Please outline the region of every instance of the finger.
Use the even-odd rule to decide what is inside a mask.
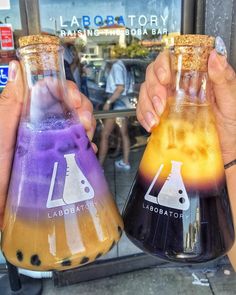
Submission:
[[[96,154],[98,152],[98,148],[96,144],[92,142],[91,144],[94,151]]]
[[[96,121],[93,115],[93,108],[92,104],[86,96],[81,93],[80,92],[77,87],[73,82],[69,81],[68,82],[67,81],[68,85],[69,98],[73,105],[78,115],[80,121],[84,127],[87,134],[90,140],[92,140],[94,133],[96,125]]]
[[[160,116],[163,112],[166,106],[167,92],[167,85],[170,83],[171,79],[170,62],[169,53],[165,51],[165,52],[161,53],[155,61],[155,62],[150,64],[147,69],[146,74],[146,87],[149,99],[151,100],[155,110],[158,115]]]
[[[162,85],[167,85],[171,82],[171,78],[170,61],[170,57],[169,52],[167,49],[159,54],[154,63],[154,72],[158,79]]]
[[[138,103],[136,111],[137,117],[137,118],[142,126],[143,126],[149,133],[151,129],[159,123],[159,117],[156,112],[150,99],[148,96],[147,89],[147,85],[145,81],[141,86],[140,90]]]
[[[20,102],[21,103],[23,102],[24,88],[23,79],[21,70],[19,62],[15,61],[11,61],[9,65],[9,73],[8,82],[2,93],[0,97],[1,105],[11,105],[16,102]]]
[[[222,56],[218,54],[217,54],[216,50],[213,50],[210,55],[208,63],[208,68],[209,76],[212,82],[216,85],[224,85],[230,82],[235,83],[236,79],[235,71],[234,71],[232,67],[228,64],[226,56]]]
[[[12,61],[9,66],[9,80],[0,97],[0,154],[0,158],[4,157],[4,153],[12,149],[14,145],[17,128],[19,121],[23,99],[23,95],[24,91],[22,74],[19,63],[16,61]]]
[[[160,53],[156,60],[147,67],[146,74],[147,88],[149,89],[148,93],[151,98],[155,96],[160,96],[162,91],[166,89],[166,87],[171,81],[171,80],[170,59],[169,54],[167,51],[163,51],[165,52]]]
[[[236,76],[235,72],[232,67],[228,63],[226,57],[219,55],[215,50],[211,52],[209,59],[209,76],[212,82],[212,86],[214,91],[215,98],[215,102],[218,108],[219,112],[225,117],[225,116],[229,119],[234,121],[236,116],[236,109],[231,106],[235,105],[236,101],[234,93],[236,93]]]

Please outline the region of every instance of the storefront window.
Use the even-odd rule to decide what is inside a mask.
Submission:
[[[23,33],[22,24],[27,20],[26,30],[30,27],[29,17],[37,19],[35,15],[39,11],[40,23],[35,20],[34,26],[41,28],[41,33],[59,36],[64,47],[64,60],[67,79],[73,79],[80,89],[92,102],[97,120],[97,126],[93,140],[98,145],[98,156],[120,212],[122,212],[132,182],[134,178],[147,141],[148,133],[141,127],[136,118],[135,110],[139,95],[140,87],[145,78],[145,71],[149,63],[153,61],[162,49],[168,45],[173,36],[180,33],[181,19],[181,0],[149,0],[145,1],[121,0],[115,2],[111,0],[80,0],[76,1],[68,0],[39,0],[35,1],[5,0],[0,2],[6,2],[6,8],[0,7],[0,27],[12,28],[13,38],[13,49],[1,48],[0,55],[0,64],[6,67],[3,71],[0,67],[0,79],[6,84],[7,65],[12,57],[4,60],[1,56],[9,56],[11,51],[14,56],[18,43],[18,39]],[[123,233],[121,241],[103,259],[107,259],[136,254],[142,251],[132,244]],[[109,76],[115,63],[119,69],[118,85],[124,85],[116,105],[115,100],[108,106],[107,101],[111,98],[117,83],[112,80],[114,77]],[[109,135],[109,141],[104,143],[106,123],[106,116],[107,112],[113,122],[113,127]],[[26,4],[26,11],[25,18],[21,17],[23,9],[22,3],[32,3],[33,13]],[[126,153],[129,164],[123,169],[120,165]],[[123,139],[124,124],[126,129],[126,148]],[[107,153],[102,149],[107,143]],[[110,109],[114,112],[109,114]],[[127,112],[122,114],[123,109]]]
[[[22,35],[22,29],[20,13],[20,9],[19,0],[4,0],[0,2],[0,93],[6,84],[8,79],[8,65],[11,60],[16,58],[16,54],[15,49],[17,46],[17,42],[20,35]]]
[[[143,1],[121,0],[116,2],[109,0],[86,0],[74,1],[60,0],[56,1],[48,0],[39,0],[40,9],[41,27],[42,32],[59,35],[66,49],[66,58],[68,63],[71,64],[76,62],[79,68],[74,74],[74,78],[80,89],[92,102],[95,110],[103,110],[105,102],[112,95],[112,91],[107,84],[107,79],[109,71],[116,60],[120,59],[123,65],[126,77],[126,85],[121,97],[125,109],[135,108],[140,86],[144,79],[145,71],[147,66],[167,44],[173,35],[179,34],[180,30],[181,8],[181,0],[164,0],[160,1],[154,0]]]

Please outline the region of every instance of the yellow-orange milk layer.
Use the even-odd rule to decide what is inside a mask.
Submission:
[[[77,267],[84,263],[91,262],[107,252],[117,243],[120,238],[123,227],[123,223],[112,201],[105,204],[96,203],[94,208],[90,207],[90,209],[78,214],[67,214],[60,217],[50,218],[43,220],[37,223],[20,217],[14,218],[11,212],[6,212],[8,223],[5,227],[4,234],[4,242],[2,246],[3,251],[9,261],[16,266],[33,270],[48,270],[52,269],[63,270],[70,268]],[[31,260],[36,256],[40,261],[40,265],[32,265]],[[34,245],[28,241],[35,241]],[[58,211],[57,215],[63,214]],[[18,256],[21,252],[21,257]]]
[[[140,166],[140,172],[147,178],[152,180],[162,163],[166,167],[171,167],[171,161],[177,161],[182,162],[181,173],[186,185],[193,186],[199,186],[211,185],[212,181],[222,180],[224,173],[219,142],[214,119],[209,105],[182,104],[184,105],[176,105],[167,110],[158,126],[153,131],[148,141],[147,147],[143,156]],[[160,177],[167,178],[170,168],[164,170]]]

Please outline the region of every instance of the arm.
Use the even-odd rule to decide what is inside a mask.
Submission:
[[[212,83],[212,106],[216,120],[216,126],[218,131],[224,165],[228,163],[236,158],[236,75],[234,71],[227,61],[226,56],[221,54],[226,50],[219,49],[216,41],[216,50],[213,50],[210,55],[208,65],[208,73]],[[139,98],[137,109],[137,117],[141,124],[147,131],[151,131],[152,128],[159,123],[159,118],[165,108],[167,93],[167,86],[170,81],[170,71],[168,53],[161,53],[155,61],[155,62],[149,65],[146,74],[146,79],[141,88]],[[227,186],[233,215],[235,230],[236,228],[236,164],[225,170]],[[228,254],[228,255],[232,265],[236,272],[236,241]]]
[[[112,95],[106,102],[103,109],[107,111],[108,110],[110,109],[110,105],[116,101],[120,96],[124,90],[124,86],[122,85],[117,85],[117,86],[113,94]]]
[[[236,165],[234,165],[227,169],[226,170],[226,179],[229,197],[230,199],[231,207],[233,215],[234,225],[235,230],[236,228],[236,187],[235,183],[236,179]],[[236,244],[235,242],[233,246],[231,249],[228,253],[228,256],[232,266],[236,272]]]

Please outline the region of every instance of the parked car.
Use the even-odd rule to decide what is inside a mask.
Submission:
[[[88,86],[89,98],[93,104],[95,110],[101,110],[104,104],[107,99],[107,95],[105,91],[106,87],[106,80],[110,69],[111,69],[112,64],[117,60],[113,59],[114,60],[105,60],[102,64],[100,68],[95,68],[95,75],[88,76],[87,84]],[[133,83],[132,87],[133,91],[129,95],[129,99],[131,103],[135,106],[137,102],[138,97],[141,84],[144,81],[146,68],[149,62],[150,61],[139,59],[122,59],[123,62],[127,70],[128,75],[132,78],[129,80]]]
[[[99,55],[86,53],[81,53],[80,55],[80,59],[82,63],[88,63],[92,61],[96,61],[99,60],[97,61],[101,60],[101,57],[97,56]]]

